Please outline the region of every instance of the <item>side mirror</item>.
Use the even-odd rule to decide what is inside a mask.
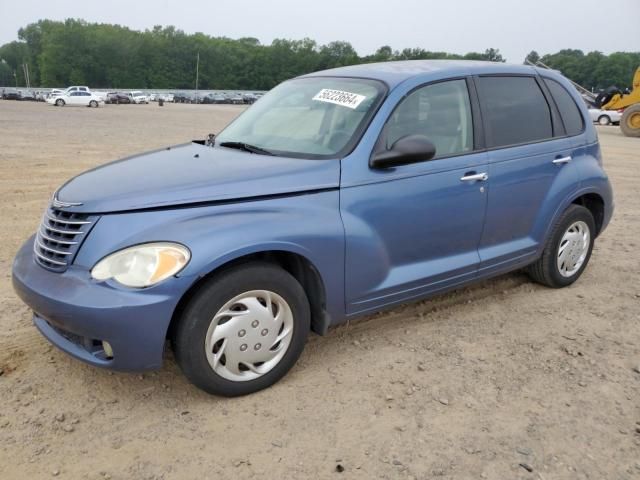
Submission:
[[[397,140],[390,148],[392,149],[376,152],[372,156],[369,163],[371,168],[375,168],[379,169],[411,164],[430,160],[436,155],[436,149],[434,144],[423,135],[408,135]]]

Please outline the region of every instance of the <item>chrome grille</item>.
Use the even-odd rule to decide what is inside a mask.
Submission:
[[[82,241],[97,219],[96,217],[80,213],[69,212],[49,207],[44,214],[43,219],[34,241],[34,250],[36,261],[42,266],[50,270],[62,272],[70,265]]]

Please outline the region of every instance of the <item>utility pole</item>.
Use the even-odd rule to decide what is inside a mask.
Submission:
[[[196,85],[195,83],[196,91],[196,104],[200,103],[199,102],[198,91],[199,69],[199,52],[198,50],[197,56],[196,75]]]
[[[22,64],[23,72],[25,80],[25,86],[28,88],[30,88],[30,80],[29,75],[28,64],[24,63],[26,64]]]

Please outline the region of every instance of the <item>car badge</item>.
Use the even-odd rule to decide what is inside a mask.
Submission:
[[[53,200],[52,201],[52,206],[55,208],[66,208],[74,206],[80,206],[84,204],[80,202],[65,202],[58,200],[58,198],[54,196]]]

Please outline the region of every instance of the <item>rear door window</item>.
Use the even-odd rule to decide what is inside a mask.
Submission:
[[[584,123],[582,115],[574,100],[564,87],[558,82],[552,79],[544,78],[544,81],[552,96],[560,112],[565,128],[567,135],[571,136],[580,134],[584,129]]]
[[[542,141],[553,137],[553,131],[550,108],[542,91],[533,77],[523,76],[489,76],[477,78],[477,82],[483,111],[483,117],[488,133],[488,146],[494,148]]]

